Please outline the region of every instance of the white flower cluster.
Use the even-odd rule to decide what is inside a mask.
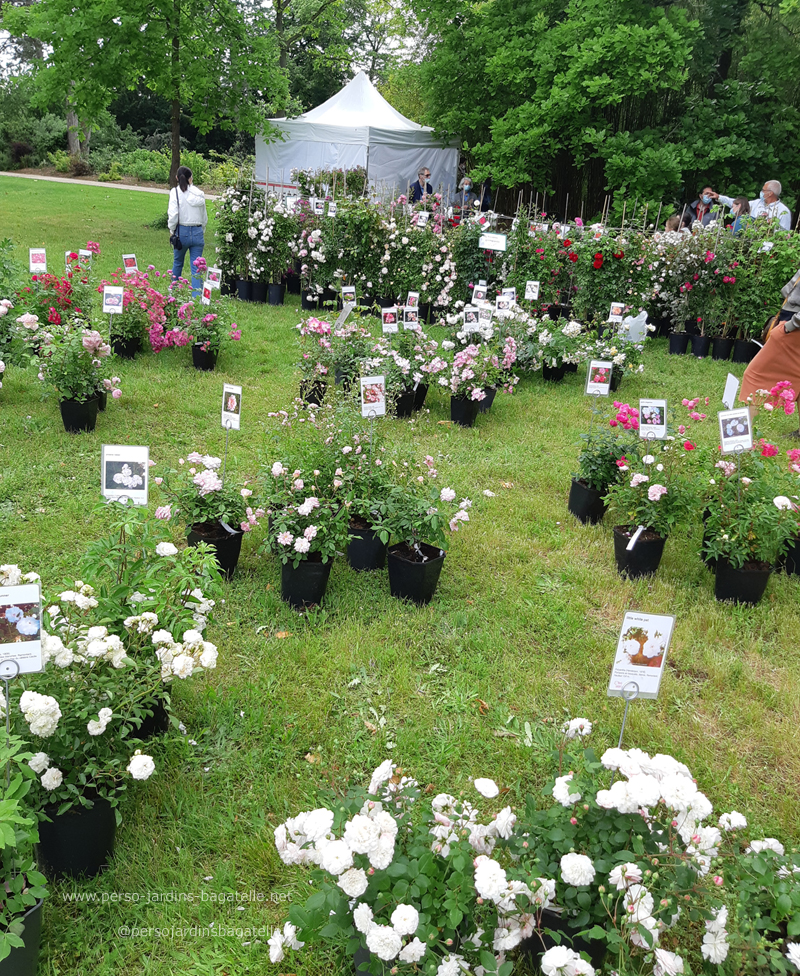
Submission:
[[[193,619],[196,629],[202,632],[206,627],[208,618],[215,605],[215,601],[206,598],[203,593],[202,589],[197,588],[190,592],[191,600],[185,600],[185,606],[193,611]]]
[[[0,566],[0,586],[16,586],[22,583],[32,583],[38,581],[41,577],[37,574],[32,572],[23,574],[19,566],[15,564],[4,564]]]
[[[192,629],[185,631],[181,642],[176,642],[168,630],[163,629],[155,632],[152,637],[152,641],[156,648],[156,656],[161,663],[162,680],[167,683],[175,677],[183,679],[190,677],[198,668],[211,669],[216,667],[218,655],[217,647],[212,643],[204,640],[200,631]]]
[[[158,623],[158,615],[150,611],[146,611],[138,615],[127,617],[122,623],[128,631],[135,632],[144,635],[151,634]]]
[[[284,926],[283,931],[276,929],[268,941],[270,958],[270,962],[274,964],[282,961],[284,957],[284,945],[296,950],[302,948],[306,943],[296,940],[296,928],[291,922],[286,922]]]
[[[716,911],[714,918],[706,921],[705,925],[706,929],[701,947],[702,956],[713,964],[719,964],[725,961],[729,950],[726,930],[728,911],[725,906]]]
[[[27,689],[22,694],[20,700],[20,708],[32,734],[46,739],[55,732],[62,714],[59,704],[56,699]]]
[[[94,591],[93,587],[79,580],[74,582],[74,590],[70,590],[62,592],[59,598],[62,603],[74,603],[78,609],[86,611],[98,607],[98,602],[94,597]]]
[[[575,718],[565,723],[562,727],[562,731],[567,739],[583,738],[591,734],[592,728],[592,724],[588,719],[582,718]]]
[[[87,725],[87,729],[90,735],[97,736],[104,733],[113,716],[113,712],[111,708],[106,707],[99,709],[98,720],[90,720]]]
[[[74,642],[74,647],[66,645],[61,636],[42,631],[42,649],[45,663],[53,662],[57,667],[64,668],[79,664],[89,663],[92,667],[97,661],[105,660],[118,669],[124,668],[128,660],[123,642],[118,636],[110,634],[105,626],[95,626],[83,630]],[[59,626],[58,607],[53,606],[47,609],[54,623]],[[61,628],[66,637],[69,627],[63,622]]]
[[[137,749],[126,768],[134,780],[147,780],[155,770],[155,763],[151,757],[142,754],[140,750]]]
[[[547,950],[543,955],[540,962],[542,973],[546,976],[594,976],[595,971],[591,964],[583,960],[578,953],[566,946],[556,945]]]
[[[28,763],[31,769],[37,774],[43,774],[40,781],[43,787],[49,791],[51,791],[59,787],[63,780],[63,773],[55,767],[51,767],[51,761],[48,755],[42,751],[32,756]]]

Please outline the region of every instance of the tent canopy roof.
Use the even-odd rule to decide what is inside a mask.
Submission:
[[[300,115],[297,120],[328,125],[355,127],[375,127],[397,130],[422,130],[424,127],[406,118],[390,105],[371,83],[365,72],[361,71],[340,91],[319,106]]]

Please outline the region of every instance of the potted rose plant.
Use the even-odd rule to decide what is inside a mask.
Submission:
[[[22,976],[35,976],[38,964],[38,955],[41,933],[43,900],[47,894],[45,879],[37,868],[34,857],[34,846],[38,841],[37,818],[26,805],[26,797],[36,775],[26,761],[30,756],[18,737],[6,737],[0,747],[0,765],[9,770],[9,778],[0,807],[0,829],[2,833],[2,872],[3,892],[0,898],[0,972],[11,971]]]
[[[102,384],[101,361],[110,355],[111,349],[98,332],[81,327],[77,322],[75,327],[65,331],[58,330],[53,333],[42,348],[39,364],[39,376],[56,390],[60,398],[60,408],[65,430],[72,433],[95,430],[98,408],[97,390]]]
[[[325,593],[334,557],[347,543],[347,511],[343,498],[336,494],[344,481],[326,477],[320,469],[289,468],[280,461],[274,461],[265,473],[266,490],[263,499],[269,515],[270,525],[265,547],[279,558],[281,565],[281,597],[294,607],[300,608],[321,603]]]
[[[170,502],[157,510],[156,517],[166,521],[177,516],[189,529],[187,538],[190,546],[205,542],[214,549],[219,567],[228,580],[232,578],[239,560],[243,535],[255,527],[264,513],[262,509],[253,509],[247,501],[253,492],[243,484],[238,486],[229,479],[227,487],[218,473],[223,464],[220,458],[194,452],[179,460],[179,469],[172,469],[156,481]]]
[[[208,305],[197,306],[194,302],[187,302],[181,305],[177,314],[183,328],[192,344],[192,359],[195,369],[203,371],[212,371],[215,367],[218,355],[224,341],[228,339],[235,341],[241,340],[241,331],[236,322],[229,320],[229,299],[215,299]]]
[[[607,507],[603,499],[611,485],[616,483],[623,475],[622,467],[628,468],[638,457],[640,451],[638,410],[615,400],[614,405],[615,414],[608,418],[596,404],[591,405],[595,420],[588,433],[579,435],[584,443],[578,459],[579,467],[572,479],[567,508],[582,522],[594,524],[602,520]]]

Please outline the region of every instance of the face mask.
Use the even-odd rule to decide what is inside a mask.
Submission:
[[[472,188],[470,184],[465,184],[464,187],[464,191],[467,193],[471,192]]]
[[[761,191],[760,192],[759,197],[762,202],[765,202],[765,195],[763,190]]]
[[[703,195],[705,196],[702,196],[702,202],[705,204],[709,204],[711,201],[711,197],[707,195]]]

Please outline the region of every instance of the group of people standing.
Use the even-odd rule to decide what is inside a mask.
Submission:
[[[757,199],[750,200],[745,196],[730,197],[715,191],[709,186],[704,187],[696,199],[685,208],[682,219],[684,225],[698,221],[705,226],[713,220],[721,219],[723,213],[719,204],[729,208],[735,220],[731,228],[734,234],[738,234],[743,225],[749,220],[761,218],[776,220],[782,230],[788,231],[792,230],[791,213],[788,207],[779,200],[783,189],[778,180],[768,180],[763,186]]]
[[[460,181],[458,191],[453,201],[454,212],[464,215],[475,210],[477,203],[482,211],[490,210],[491,206],[491,180],[487,179],[480,189],[480,193],[476,192],[477,189],[471,177],[465,175]],[[433,194],[433,189],[430,183],[431,173],[429,168],[422,166],[419,172],[417,181],[410,184],[410,203],[424,202],[425,198]]]

